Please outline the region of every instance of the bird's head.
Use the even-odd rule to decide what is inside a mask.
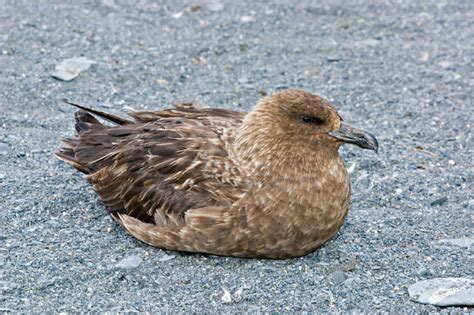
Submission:
[[[320,97],[301,90],[285,90],[262,99],[250,113],[246,116],[237,142],[247,142],[246,151],[266,150],[275,147],[296,152],[323,151],[336,153],[340,146],[345,143],[353,144],[364,149],[378,150],[378,142],[372,134],[350,126],[344,123],[334,107],[326,100]]]

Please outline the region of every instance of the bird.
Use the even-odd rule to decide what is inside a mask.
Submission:
[[[338,151],[342,144],[351,144],[378,152],[378,142],[374,135],[344,123],[334,106],[324,98],[299,89],[291,89],[276,92],[259,100],[252,110],[247,113],[228,109],[197,106],[192,103],[181,103],[172,108],[156,111],[131,111],[123,118],[64,100],[79,109],[75,115],[76,137],[64,139],[55,155],[84,174],[114,220],[127,232],[142,242],[162,249],[193,253],[250,258],[285,259],[307,255],[335,236],[345,219],[349,209],[351,190],[348,172]],[[100,122],[97,117],[110,123]]]

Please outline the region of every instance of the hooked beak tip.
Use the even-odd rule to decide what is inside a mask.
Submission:
[[[379,144],[375,136],[367,131],[361,130],[345,124],[341,124],[339,131],[332,131],[327,134],[337,139],[342,142],[356,145],[363,149],[369,149],[375,151],[377,154],[379,149]]]

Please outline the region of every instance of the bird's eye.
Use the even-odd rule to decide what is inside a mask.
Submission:
[[[307,115],[303,115],[301,118],[304,123],[311,123],[311,117]]]
[[[301,120],[305,123],[307,123],[322,124],[324,121],[322,119],[311,116],[305,114],[301,116]]]

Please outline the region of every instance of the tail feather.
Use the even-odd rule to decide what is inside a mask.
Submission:
[[[82,106],[75,103],[69,102],[68,100],[64,99],[63,98],[63,102],[70,105],[74,106],[82,110],[96,115],[119,125],[129,124],[133,124],[133,122],[129,120],[122,118],[118,116],[103,112],[93,109]]]
[[[70,164],[80,171],[86,174],[89,174],[91,170],[81,163],[76,159],[75,149],[79,142],[77,139],[69,139],[69,138],[62,141],[62,145],[60,149],[55,151],[54,153],[58,159],[62,160]]]
[[[83,173],[90,174],[98,170],[107,161],[102,161],[112,151],[112,138],[107,131],[107,127],[97,120],[92,114],[96,115],[119,125],[130,124],[134,122],[110,114],[87,108],[83,106],[69,102],[65,99],[64,102],[80,109],[75,113],[75,128],[77,132],[77,138],[67,138],[62,141],[61,146],[58,150],[54,152],[58,158],[70,164]]]
[[[90,114],[83,110],[80,110],[75,113],[76,124],[75,122],[75,128],[78,134],[80,134],[86,130],[103,129],[104,127],[99,121]]]

